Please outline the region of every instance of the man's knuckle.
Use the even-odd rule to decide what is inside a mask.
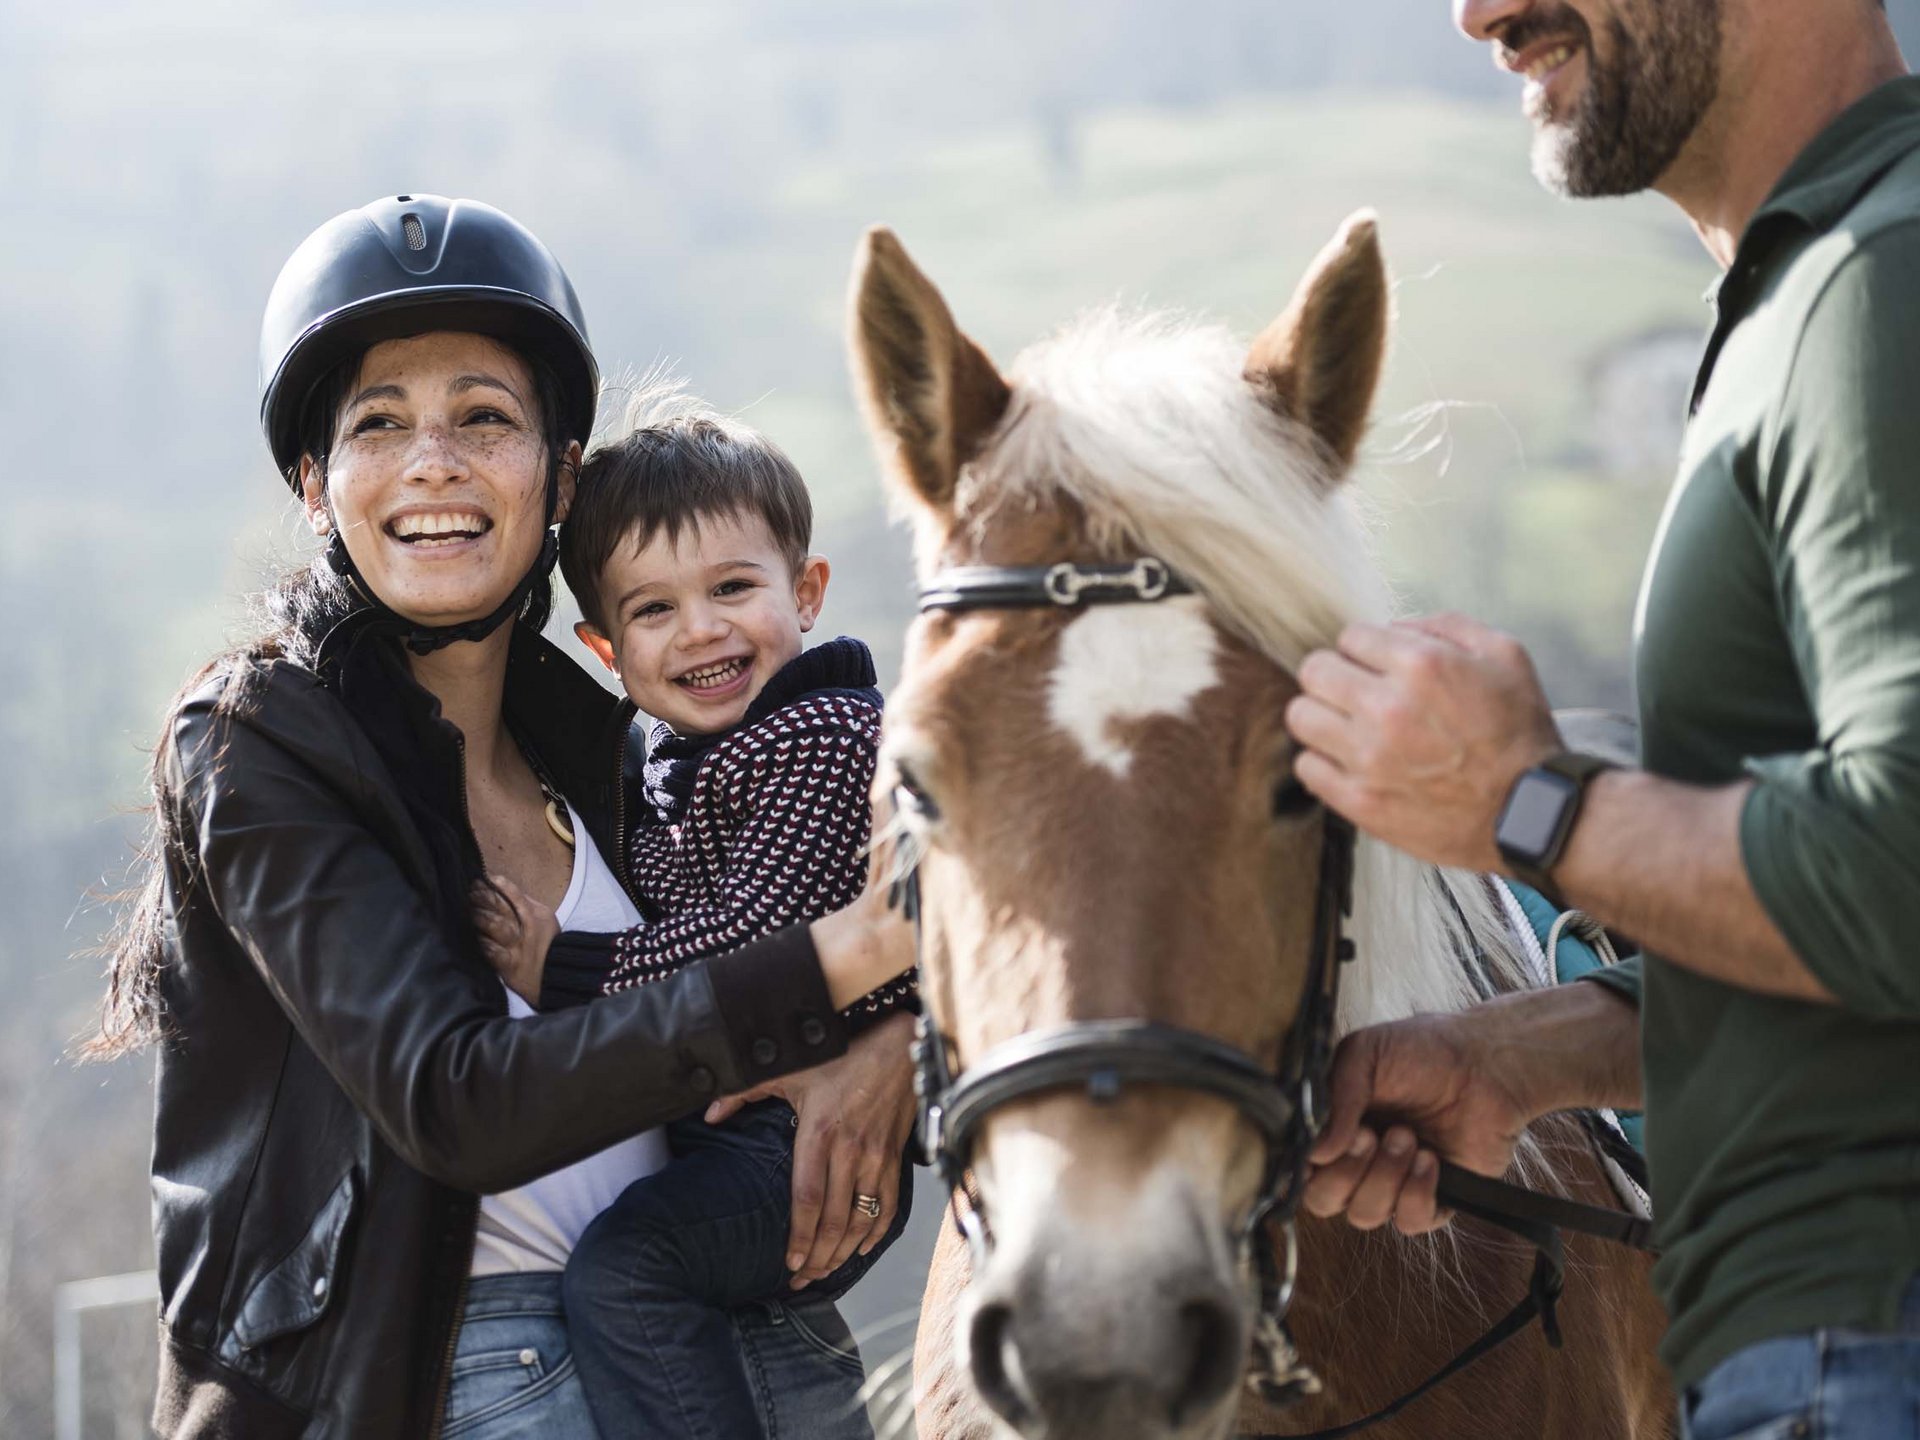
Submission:
[[[1404,663],[1403,673],[1415,686],[1423,690],[1430,690],[1445,683],[1450,667],[1448,658],[1436,648],[1424,647],[1411,652]],[[1412,708],[1403,701],[1398,709],[1403,713]]]

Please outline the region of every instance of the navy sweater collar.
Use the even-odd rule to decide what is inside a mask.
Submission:
[[[870,649],[858,639],[842,636],[803,652],[771,677],[735,729],[708,735],[680,735],[664,722],[656,722],[651,732],[643,785],[650,814],[643,814],[642,823],[672,823],[679,818],[690,796],[699,766],[714,746],[731,734],[756,724],[799,700],[839,695],[878,706],[882,703]]]

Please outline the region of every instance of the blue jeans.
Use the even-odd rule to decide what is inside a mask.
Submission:
[[[1719,1364],[1681,1397],[1686,1440],[1920,1440],[1920,1277],[1909,1283],[1896,1331],[1874,1332],[1835,1328],[1782,1337],[1746,1347]]]
[[[451,1440],[599,1440],[569,1348],[559,1273],[493,1275],[471,1280],[456,1345],[443,1436]]]
[[[663,1434],[695,1440],[804,1437],[808,1440],[872,1440],[860,1392],[864,1377],[858,1351],[833,1302],[865,1272],[905,1225],[911,1176],[904,1175],[900,1210],[883,1242],[803,1292],[790,1292],[784,1254],[789,1233],[794,1116],[784,1102],[763,1100],[724,1126],[709,1126],[696,1116],[668,1127],[675,1159],[666,1169],[635,1182],[588,1227],[573,1251],[564,1279],[567,1320],[587,1399],[605,1440],[655,1440]]]

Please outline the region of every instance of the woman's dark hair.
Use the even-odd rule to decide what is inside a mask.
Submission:
[[[109,898],[117,914],[102,950],[109,963],[99,1031],[80,1047],[83,1059],[112,1059],[142,1048],[165,1033],[158,979],[167,960],[166,852],[177,828],[167,780],[175,726],[186,700],[214,677],[226,678],[217,707],[225,713],[242,713],[267,665],[280,660],[313,668],[327,633],[366,602],[321,554],[279,576],[255,601],[264,623],[256,637],[216,657],[195,672],[169,702],[147,777],[153,802],[128,887]],[[325,475],[340,410],[350,394],[365,356],[364,350],[344,360],[316,382],[300,412],[302,451]],[[532,373],[537,417],[544,443],[549,488],[554,485],[571,441],[564,392],[558,374],[542,359],[513,350]],[[515,623],[539,633],[551,616],[554,594],[551,577],[535,585]]]

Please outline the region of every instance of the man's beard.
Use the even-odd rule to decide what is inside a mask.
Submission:
[[[1720,76],[1721,0],[1622,0],[1624,12],[1609,16],[1606,25],[1610,51],[1603,63],[1585,19],[1573,11],[1533,18],[1501,37],[1502,44],[1517,51],[1548,35],[1562,35],[1581,44],[1587,67],[1585,86],[1569,115],[1550,116],[1543,98],[1529,109],[1537,130],[1531,158],[1536,179],[1556,193],[1575,198],[1629,195],[1653,186],[1672,165],[1717,96]]]

